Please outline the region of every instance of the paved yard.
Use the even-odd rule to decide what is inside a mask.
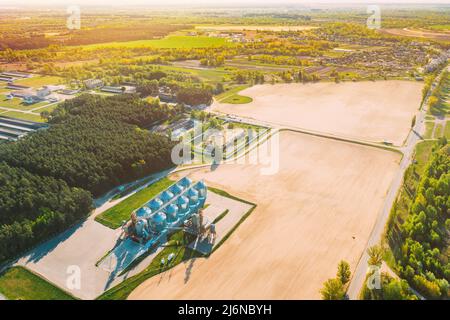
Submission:
[[[49,281],[77,297],[84,299],[93,299],[103,292],[108,281],[109,273],[95,266],[96,262],[107,252],[113,247],[118,237],[117,231],[108,228],[88,218],[84,223],[78,225],[55,238],[43,244],[35,249],[29,254],[18,261],[18,265],[21,265],[39,274]],[[71,274],[70,269],[79,267],[81,288],[69,288],[66,283]]]

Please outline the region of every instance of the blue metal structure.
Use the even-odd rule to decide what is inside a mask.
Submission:
[[[156,196],[144,205],[133,212],[131,221],[122,227],[128,236],[124,241],[115,248],[112,251],[104,260],[114,258],[116,261],[113,272],[115,273],[120,272],[128,267],[132,262],[151,248],[166,243],[168,234],[172,231],[181,228],[187,220],[191,219],[193,215],[198,213],[205,204],[207,193],[207,187],[205,183],[201,181],[195,183],[187,177],[185,177],[172,185],[168,188]]]

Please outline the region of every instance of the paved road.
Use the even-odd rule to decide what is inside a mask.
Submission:
[[[399,169],[392,183],[385,200],[383,208],[372,231],[364,252],[361,257],[356,268],[352,278],[347,293],[350,300],[358,299],[359,293],[364,283],[367,271],[368,259],[367,248],[379,244],[387,221],[392,207],[402,183],[404,174],[409,165],[410,165],[413,158],[416,145],[422,138],[419,133],[423,132],[424,122],[427,109],[426,110],[429,94],[424,103],[422,108],[416,118],[416,123],[414,127],[411,131],[406,141],[405,145],[400,149],[403,153],[403,157],[400,163]],[[442,72],[435,82],[435,85],[442,75]],[[435,88],[433,84],[432,89]]]

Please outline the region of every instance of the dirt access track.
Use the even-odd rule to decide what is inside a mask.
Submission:
[[[148,280],[131,293],[129,299],[319,299],[324,280],[335,276],[338,262],[343,259],[349,262],[353,272],[364,249],[398,165],[400,154],[370,147],[286,131],[274,135],[271,139],[279,139],[279,171],[272,175],[262,175],[260,170],[268,165],[234,164],[221,165],[217,168],[195,169],[187,173],[194,179],[204,179],[210,185],[257,204],[256,208],[221,247],[207,259],[202,258],[188,261]]]
[[[247,104],[222,104],[215,101],[211,110],[272,123],[278,125],[332,134],[351,139],[359,139],[374,142],[382,142],[387,141],[397,145],[402,145],[411,127],[412,118],[417,113],[420,106],[423,82],[389,80],[387,81],[377,81],[329,83],[257,85],[243,90],[238,94],[251,97],[253,101]]]

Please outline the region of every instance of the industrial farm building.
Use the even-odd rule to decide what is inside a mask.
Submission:
[[[11,118],[5,117],[0,117],[0,140],[16,140],[28,134],[37,130],[43,129],[49,126],[45,124],[28,121]]]

